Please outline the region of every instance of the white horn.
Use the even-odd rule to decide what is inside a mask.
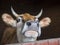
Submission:
[[[14,11],[12,7],[11,6],[11,10],[14,16],[18,17],[18,14]]]
[[[42,15],[43,9],[41,9],[40,13],[36,16],[34,17],[38,18]]]

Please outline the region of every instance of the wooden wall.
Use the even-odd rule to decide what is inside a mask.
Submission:
[[[4,44],[7,45],[60,45],[60,38],[56,38],[54,39],[50,39],[44,40],[33,42],[28,43],[24,43],[18,44],[20,43],[10,44]]]

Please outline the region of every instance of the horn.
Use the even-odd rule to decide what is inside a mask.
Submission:
[[[18,17],[18,15],[13,9],[11,5],[11,10],[14,16],[17,17]]]
[[[42,15],[43,9],[41,9],[40,13],[36,16],[34,17],[38,18]]]

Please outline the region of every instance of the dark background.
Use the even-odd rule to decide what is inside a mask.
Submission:
[[[43,13],[41,17],[39,18],[40,20],[45,17],[50,17],[52,21],[50,25],[48,27],[42,28],[42,33],[40,37],[38,37],[38,40],[45,39],[56,38],[60,37],[60,3],[59,5],[60,1],[58,0],[0,0],[0,41],[2,37],[4,31],[7,26],[2,20],[1,17],[3,13],[7,13],[12,14],[10,15],[14,17],[11,12],[11,8],[10,10],[11,6],[12,6],[17,13],[20,14],[25,13],[25,12],[29,13],[33,15],[37,15],[40,11],[42,7],[43,9]]]

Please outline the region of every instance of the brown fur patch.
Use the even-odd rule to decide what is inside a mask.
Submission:
[[[9,27],[4,31],[4,32],[1,42],[2,44],[6,44],[10,43],[8,44],[12,43],[16,43],[17,41],[16,35],[16,31],[15,28]]]
[[[28,13],[24,13],[26,14],[19,15],[22,16],[23,20],[25,21],[30,20],[34,20],[36,18]]]

